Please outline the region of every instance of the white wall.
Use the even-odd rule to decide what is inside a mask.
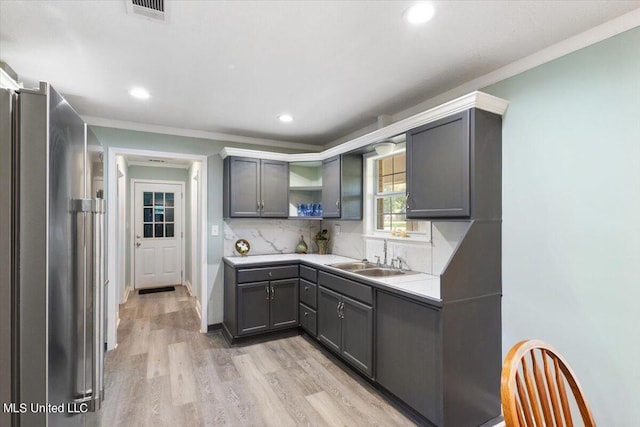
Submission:
[[[638,216],[640,212],[640,32],[637,28],[504,81],[483,90],[510,101],[503,125],[503,353],[519,340],[537,338],[550,342],[567,358],[582,384],[599,426],[637,426],[640,419],[640,365],[637,358],[640,353],[640,223]]]

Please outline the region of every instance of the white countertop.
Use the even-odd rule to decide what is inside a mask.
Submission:
[[[304,261],[310,264],[325,266],[358,279],[363,280],[399,290],[405,293],[440,301],[440,277],[424,273],[417,273],[393,276],[381,277],[366,277],[347,271],[334,268],[329,264],[362,261],[355,259],[338,255],[298,254],[289,254],[257,255],[244,257],[236,256],[224,258],[226,261],[235,266],[249,265],[261,263],[288,262]]]

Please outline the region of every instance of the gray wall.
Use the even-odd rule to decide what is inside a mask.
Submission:
[[[220,323],[222,319],[223,301],[223,269],[221,263],[223,252],[222,187],[222,159],[218,154],[223,147],[238,147],[288,153],[300,151],[286,149],[209,140],[209,139],[185,137],[94,126],[92,129],[104,147],[106,153],[112,147],[202,155],[207,155],[208,180],[207,217],[205,223],[205,230],[210,230],[212,225],[217,224],[221,232],[219,236],[213,236],[206,232],[207,239],[206,243],[208,264],[208,292],[206,296],[208,303],[208,311],[207,316],[208,324]],[[110,166],[108,162],[108,156],[105,156],[105,172]],[[105,181],[105,191],[109,191],[109,183]]]
[[[640,351],[640,308],[640,222],[637,217],[640,212],[640,27],[483,89],[510,102],[503,124],[503,354],[519,340],[537,338],[550,342],[564,355],[578,376],[599,426],[633,426],[640,420],[640,370],[638,362]]]

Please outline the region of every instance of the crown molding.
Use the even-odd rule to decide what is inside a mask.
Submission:
[[[392,121],[399,121],[460,96],[464,94],[484,88],[584,48],[624,32],[640,26],[640,8],[634,10],[555,44],[470,81],[406,109],[391,115]],[[336,146],[359,135],[367,134],[377,124],[373,123],[368,126],[353,132],[348,136],[339,138],[326,144],[325,149]]]
[[[632,11],[550,46],[523,58],[463,84],[414,106],[392,115],[392,120],[400,120],[431,107],[474,90],[479,90],[507,79],[597,43],[624,32],[640,26],[640,8]]]
[[[233,156],[257,158],[268,160],[279,160],[291,162],[314,161],[321,161],[337,155],[361,148],[375,142],[390,138],[409,130],[471,108],[476,108],[503,116],[508,106],[508,101],[479,91],[475,91],[435,107],[389,125],[351,140],[317,153],[285,154],[238,148],[224,147],[220,153],[221,157]]]
[[[111,128],[169,135],[197,138],[226,142],[230,142],[283,148],[298,150],[315,151],[320,151],[323,147],[315,145],[251,137],[222,133],[196,130],[141,123],[128,121],[116,120],[93,116],[81,116],[84,121],[90,125]]]

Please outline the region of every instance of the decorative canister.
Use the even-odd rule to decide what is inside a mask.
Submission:
[[[304,242],[304,238],[301,234],[301,238],[295,249],[295,252],[301,254],[306,254],[308,249],[308,247],[305,241]]]
[[[316,240],[316,243],[318,247],[318,254],[323,255],[327,254],[327,248],[329,240]]]

